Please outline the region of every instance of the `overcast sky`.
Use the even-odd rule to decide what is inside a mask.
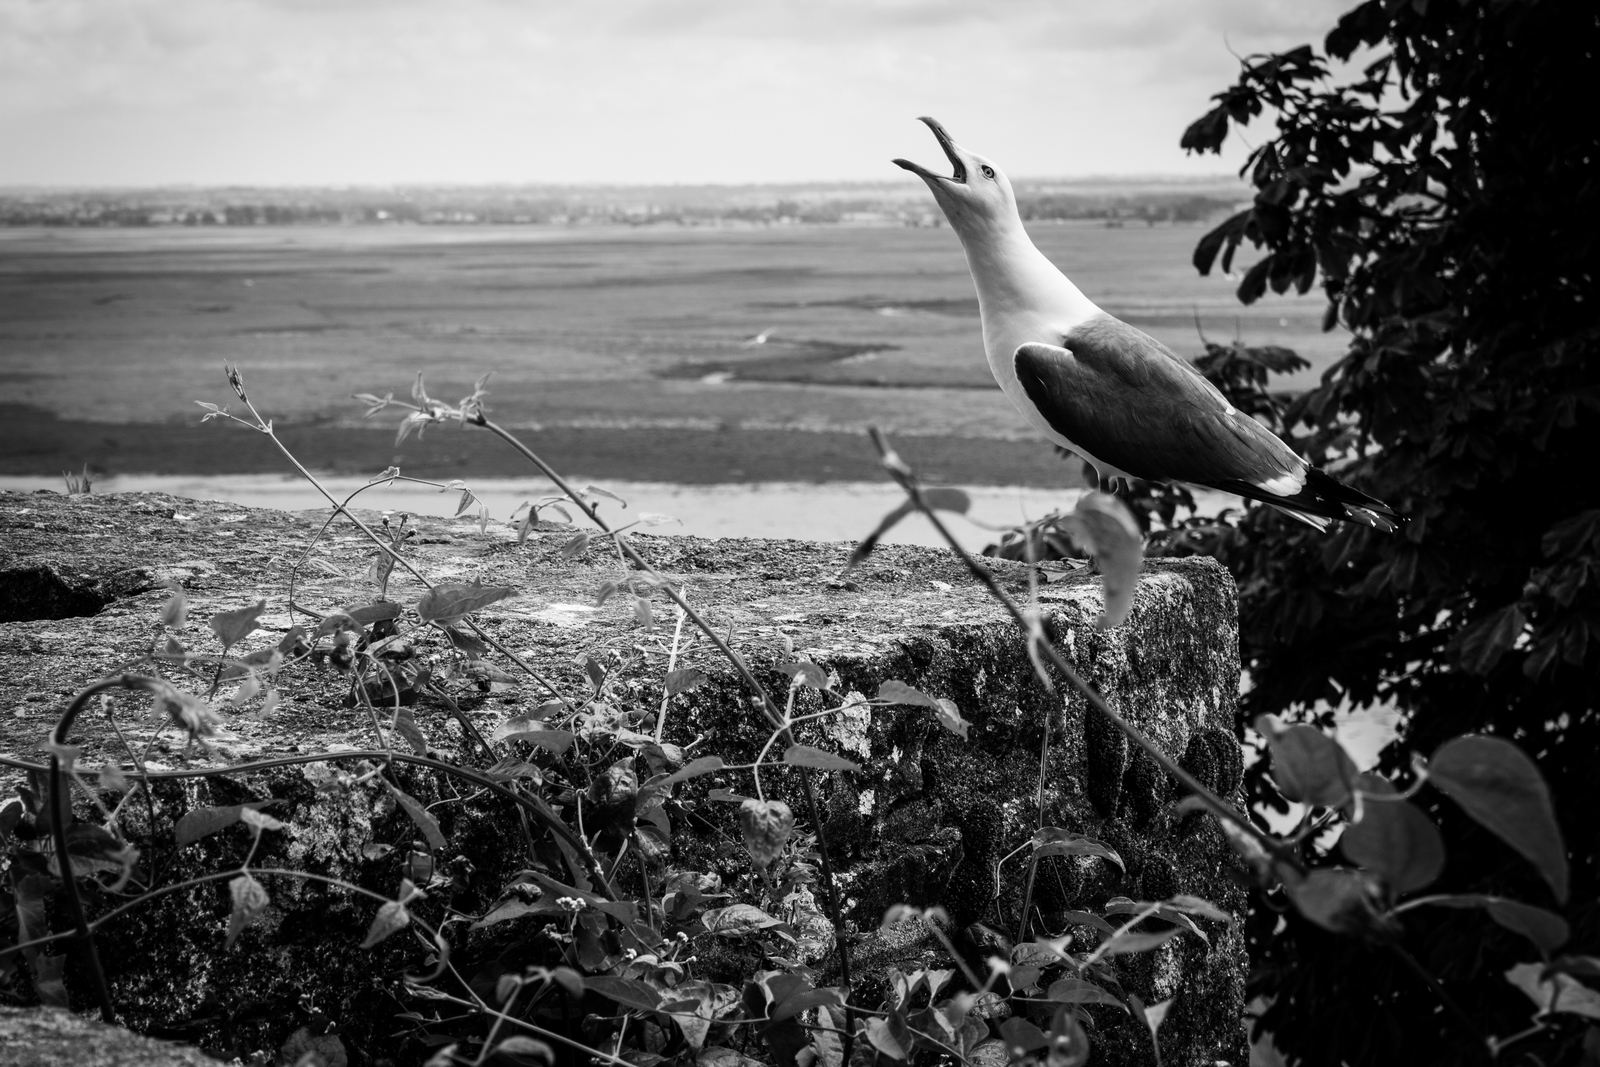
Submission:
[[[307,184],[542,182],[740,182],[912,178],[887,163],[895,155],[935,164],[943,158],[915,115],[934,114],[962,142],[1018,176],[1217,173],[1239,165],[1242,147],[1225,157],[1185,158],[1176,145],[1183,129],[1234,76],[1239,54],[1317,42],[1354,0],[518,0],[0,0],[0,185]]]

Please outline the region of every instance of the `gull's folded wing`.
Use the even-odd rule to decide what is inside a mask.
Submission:
[[[1147,335],[1107,315],[1076,327],[1065,336],[1063,346],[1024,343],[1014,354],[1015,371],[1027,396],[1059,434],[1098,460],[1138,478],[1211,487],[1271,504],[1322,529],[1329,518],[1359,522],[1385,532],[1394,530],[1399,518],[1387,505],[1310,466],[1267,429],[1233,407],[1193,366]]]
[[[1292,497],[1304,487],[1306,464],[1265,427],[1235,409],[1195,368],[1147,335],[1107,315],[1070,331],[1063,346],[1023,344],[1014,355],[1016,373],[1026,393],[1055,430],[1100,460],[1139,478],[1210,485],[1222,482],[1241,482],[1276,497]]]

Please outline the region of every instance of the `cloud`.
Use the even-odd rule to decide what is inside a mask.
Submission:
[[[910,117],[936,112],[1021,174],[1192,170],[1175,146],[1180,131],[1233,76],[1236,52],[1279,48],[1321,38],[1349,0],[988,0],[587,0],[582,4],[524,0],[0,0],[0,138],[16,149],[0,157],[0,182],[701,180],[884,177],[883,159],[924,148]]]

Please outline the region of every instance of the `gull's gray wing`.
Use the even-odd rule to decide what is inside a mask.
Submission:
[[[1139,478],[1215,486],[1239,492],[1242,485],[1257,490],[1247,494],[1262,499],[1295,497],[1305,485],[1307,465],[1266,428],[1234,408],[1199,372],[1152,337],[1110,316],[1099,316],[1067,333],[1063,346],[1024,343],[1014,354],[1015,369],[1023,389],[1055,430],[1099,460]]]

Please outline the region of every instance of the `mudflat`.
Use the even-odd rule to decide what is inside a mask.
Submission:
[[[878,423],[902,440],[907,457],[933,464],[941,478],[975,484],[1073,484],[1078,472],[1034,436],[994,386],[983,358],[976,302],[958,241],[949,230],[890,227],[768,227],[330,226],[0,230],[0,474],[46,474],[87,464],[110,473],[256,473],[283,469],[277,454],[237,426],[199,425],[194,400],[231,401],[221,364],[239,364],[265,414],[321,469],[375,472],[394,462],[417,474],[521,473],[520,463],[474,433],[435,433],[394,446],[392,416],[365,423],[353,392],[407,395],[419,370],[434,394],[453,401],[489,372],[494,417],[530,431],[558,464],[598,475],[677,482],[855,480],[875,475],[875,458],[861,432]],[[1307,384],[1344,349],[1344,337],[1320,332],[1321,299],[1273,297],[1249,309],[1236,304],[1230,279],[1198,277],[1188,260],[1204,226],[1067,222],[1034,226],[1036,243],[1100,304],[1191,357],[1202,350],[1197,327],[1213,339],[1285,344],[1311,359],[1314,367],[1285,385]]]

